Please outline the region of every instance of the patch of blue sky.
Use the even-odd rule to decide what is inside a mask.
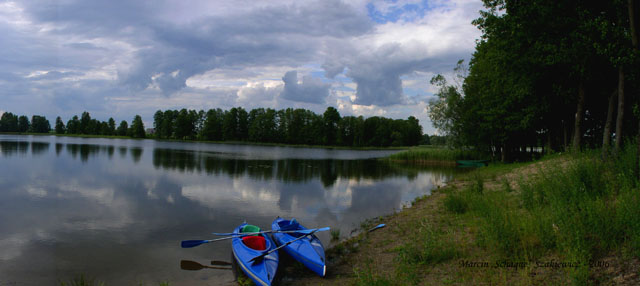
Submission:
[[[350,87],[346,86],[342,85],[344,86],[337,86],[331,87],[335,90],[339,91],[352,92],[356,91],[356,90]]]
[[[433,4],[426,0],[424,0],[418,3],[399,3],[399,1],[384,1],[386,8],[378,7],[373,3],[367,3],[368,16],[377,23],[382,24],[389,22],[395,23],[400,20],[407,22],[412,22],[417,19],[423,18],[426,12],[439,7],[440,5]]]
[[[334,80],[326,78],[325,75],[325,71],[321,70],[322,71],[313,71],[310,73],[311,77],[320,79],[323,83],[330,83],[334,82]]]
[[[403,92],[406,96],[411,97],[421,96],[425,94],[425,91],[421,89],[415,88],[403,87]]]

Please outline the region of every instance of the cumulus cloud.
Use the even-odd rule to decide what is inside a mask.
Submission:
[[[300,2],[293,0],[263,1],[240,0],[230,1],[172,1],[150,2],[119,0],[102,1],[52,0],[33,2],[0,2],[0,46],[9,48],[0,50],[0,81],[3,85],[0,96],[6,110],[22,114],[45,114],[51,117],[78,114],[86,110],[129,120],[136,114],[151,118],[154,110],[209,107],[228,109],[233,106],[286,108],[291,107],[308,107],[321,112],[328,105],[338,106],[340,99],[354,106],[376,106],[370,109],[358,107],[362,115],[401,114],[389,110],[405,110],[404,116],[415,111],[408,106],[420,102],[415,95],[432,92],[418,81],[429,82],[423,75],[449,72],[459,58],[469,58],[479,33],[470,23],[483,3],[476,0],[395,1],[357,0],[352,1],[334,0]],[[43,104],[26,104],[37,100]]]
[[[304,76],[301,83],[298,83],[297,75],[297,71],[288,71],[282,79],[284,83],[284,88],[279,97],[293,101],[313,103],[324,103],[326,98],[329,94],[330,84],[324,83],[319,79],[308,76]]]
[[[480,2],[463,0],[456,1],[439,1],[419,4],[429,6],[428,10],[420,10],[423,15],[413,15],[410,22],[405,14],[402,19],[398,13],[405,10],[414,11],[415,1],[374,2],[368,6],[369,11],[380,9],[378,16],[388,20],[383,24],[377,25],[371,33],[352,39],[347,43],[329,45],[323,67],[327,77],[332,78],[346,70],[345,74],[357,84],[356,98],[354,103],[361,105],[370,105],[387,106],[406,103],[407,99],[404,91],[402,77],[407,75],[411,76],[418,72],[445,73],[452,69],[456,61],[461,58],[468,58],[480,33],[471,25],[460,25],[460,20],[469,23],[477,17],[476,12],[482,7]]]
[[[270,82],[250,82],[239,89],[237,93],[238,97],[238,103],[249,108],[274,108],[276,105],[275,101],[278,95],[282,93],[283,87],[282,83]]]

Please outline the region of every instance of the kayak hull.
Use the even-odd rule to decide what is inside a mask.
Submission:
[[[326,266],[324,248],[320,240],[313,234],[305,237],[305,238],[294,241],[296,239],[303,235],[302,234],[273,232],[273,237],[277,245],[282,245],[292,241],[293,242],[283,248],[289,255],[323,278],[326,273]],[[277,218],[272,224],[272,230],[277,231],[282,230],[282,225],[286,225],[291,221],[281,218]],[[308,229],[303,226],[299,225],[298,229]]]
[[[273,281],[277,271],[279,260],[278,252],[276,251],[267,255],[262,259],[256,260],[255,263],[250,261],[250,260],[275,248],[275,244],[267,234],[259,234],[266,239],[266,249],[261,251],[250,248],[244,244],[240,237],[234,237],[232,240],[232,251],[234,258],[237,262],[238,266],[256,285],[265,286],[270,286]],[[240,234],[242,228],[247,224],[245,223],[237,227],[233,232],[235,234]]]

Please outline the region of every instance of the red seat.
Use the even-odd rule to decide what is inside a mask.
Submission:
[[[244,236],[246,237],[242,237],[243,243],[249,247],[255,250],[261,251],[266,249],[266,241],[264,237],[262,236]]]

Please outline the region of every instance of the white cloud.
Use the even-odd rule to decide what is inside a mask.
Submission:
[[[344,106],[340,111],[352,114],[395,116],[402,118],[414,115],[426,123],[417,107],[424,98],[435,90],[427,83],[433,74],[450,72],[459,58],[469,59],[480,32],[470,24],[482,7],[482,2],[477,0],[427,1],[312,1],[302,4],[298,1],[170,1],[155,3],[116,0],[90,2],[71,0],[50,3],[0,2],[0,46],[12,48],[0,50],[0,58],[11,59],[0,63],[0,81],[4,85],[0,95],[6,110],[19,114],[43,114],[52,119],[59,115],[65,120],[86,110],[102,121],[110,117],[129,120],[138,113],[148,122],[156,109],[206,108],[228,108],[239,105],[246,108],[263,107],[281,108],[300,107],[322,112],[328,106]],[[369,17],[369,3],[387,19],[399,9],[405,9],[402,16],[379,24]],[[302,75],[287,84],[281,79],[287,72],[295,70]]]

